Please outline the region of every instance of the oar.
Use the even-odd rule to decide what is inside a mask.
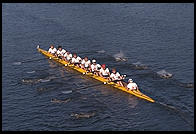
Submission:
[[[43,82],[47,82],[55,79],[59,79],[60,78],[60,79],[68,77],[71,77],[76,76],[81,74],[73,74],[75,75],[70,75],[61,77],[56,77],[56,76],[52,78],[46,79],[47,78],[41,79],[32,79],[26,80],[28,79],[22,79],[22,82],[25,83],[34,83]]]
[[[46,58],[40,58],[42,59],[29,60],[19,62],[15,62],[12,64],[19,65],[23,63],[31,62],[43,60]]]
[[[71,65],[75,65],[71,63],[67,63],[68,64],[64,64],[66,65],[64,66],[75,67]]]
[[[102,85],[104,84],[102,83],[98,83],[100,84],[95,84],[93,85],[80,88],[77,88],[77,90],[85,89],[88,88],[97,86]]]
[[[82,74],[77,73],[79,74],[68,75],[61,77],[59,77],[60,78],[62,79],[63,78],[76,76],[80,75]],[[58,79],[58,78],[57,76],[56,78],[52,78],[54,79]],[[51,79],[51,80],[52,80],[52,79]]]
[[[83,52],[78,52],[76,53],[81,54],[94,53],[98,51],[85,51]]]
[[[109,85],[113,85],[117,83],[113,82],[116,80],[113,80],[111,81],[104,82],[105,86],[107,83]],[[123,81],[123,80],[122,79],[122,81]]]
[[[42,59],[38,59],[32,60],[22,61],[22,63],[32,62],[35,61],[44,60],[46,58],[40,58]]]
[[[82,74],[73,74],[75,75],[70,75],[62,77],[60,78],[71,77],[80,75]]]

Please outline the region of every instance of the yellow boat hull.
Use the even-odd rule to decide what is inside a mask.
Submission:
[[[120,86],[117,84],[113,82],[108,82],[108,80],[99,76],[95,75],[91,73],[87,73],[86,75],[88,75],[88,76],[97,80],[101,82],[106,82],[108,86],[109,85],[113,87],[121,90],[133,95],[138,97],[142,99],[144,99],[150,102],[156,102],[153,99],[140,92],[139,90],[135,91],[128,90],[124,87]],[[84,73],[85,73],[87,72],[83,69],[73,65],[69,65],[68,62],[67,62],[56,57],[44,50],[40,48],[37,48],[39,52],[40,52],[47,57],[54,60],[59,63],[63,64],[63,65],[71,68],[83,74]]]

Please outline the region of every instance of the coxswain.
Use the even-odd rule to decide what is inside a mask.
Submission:
[[[136,83],[134,83],[132,79],[129,79],[128,81],[127,90],[132,90],[130,91],[137,90],[138,90],[138,87]]]
[[[57,51],[57,49],[53,46],[55,45],[51,45],[48,51],[50,53],[53,55],[55,55]]]
[[[90,68],[91,64],[90,59],[89,61],[88,57],[84,57],[84,58],[81,63],[81,68],[87,71],[88,72],[90,72]]]
[[[63,47],[62,46],[58,46],[57,54],[58,58],[62,59],[64,55],[66,52],[66,50],[61,48]]]
[[[121,76],[119,72],[118,73],[114,67],[112,70],[112,72],[110,76],[111,79],[110,80],[114,82],[123,87],[124,86],[122,82],[123,78],[123,76]]]
[[[92,61],[91,68],[91,72],[96,75],[99,75],[99,72],[101,68],[101,65],[96,63],[96,60],[94,58]]]
[[[76,66],[80,67],[80,64],[82,59],[78,56],[76,55],[78,54],[74,53],[72,58],[71,63],[75,65]]]
[[[104,78],[108,78],[106,79],[110,80],[109,75],[110,77],[110,73],[108,67],[107,69],[105,64],[102,64],[101,68],[99,72],[99,75]]]

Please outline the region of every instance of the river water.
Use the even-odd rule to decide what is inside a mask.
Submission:
[[[152,4],[135,3],[123,4],[124,3],[92,4],[78,3],[60,4],[50,3],[46,4],[2,3],[2,44],[2,130],[46,130],[51,131],[82,130],[92,130],[99,131],[103,130],[122,131],[144,131],[148,130],[161,131],[171,131],[176,130],[193,131],[194,121],[194,23],[194,4]],[[126,82],[130,77],[137,83],[141,91],[154,99],[158,103],[151,103],[119,90],[103,85],[91,87],[90,86],[99,83],[46,58],[36,50],[37,44],[46,51],[51,43],[56,46],[61,45],[67,50],[71,52],[76,52],[82,57],[87,56],[91,59],[96,58],[98,63],[105,63],[110,69],[114,67],[122,74],[127,74]],[[169,73],[173,76],[167,79],[159,77],[165,73]],[[127,60],[118,61],[118,56]],[[79,88],[89,86],[90,87],[79,91]]]

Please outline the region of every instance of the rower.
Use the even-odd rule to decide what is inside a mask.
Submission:
[[[68,51],[66,51],[63,56],[63,59],[66,60]]]
[[[137,90],[138,90],[138,87],[136,83],[134,83],[132,79],[129,79],[128,81],[127,90],[132,90],[130,91]]]
[[[109,75],[110,77],[110,73],[108,67],[107,69],[105,64],[102,64],[101,68],[99,72],[99,75],[104,78],[108,78],[106,79],[110,80]]]
[[[57,54],[58,58],[62,59],[64,54],[65,52],[66,54],[66,50],[61,48],[63,47],[62,46],[58,46]]]
[[[78,56],[76,55],[78,54],[74,53],[72,58],[71,63],[75,65],[76,66],[80,67],[80,64],[82,59]]]
[[[55,55],[55,54],[57,51],[58,50],[54,47],[55,46],[51,44],[51,45],[48,51],[50,53],[53,55]]]
[[[66,55],[65,60],[69,62],[71,62],[72,58],[72,54],[69,52],[67,52]]]
[[[123,78],[124,77],[120,75],[119,72],[118,73],[114,67],[112,70],[111,76],[110,74],[111,81],[112,81],[123,87],[124,86],[122,82]]]
[[[96,75],[99,75],[99,72],[101,68],[101,65],[96,63],[96,60],[94,58],[92,61],[91,68],[91,72]]]
[[[91,63],[89,59],[88,61],[88,57],[84,57],[84,58],[81,63],[81,68],[87,71],[87,72],[91,70],[90,69]]]

